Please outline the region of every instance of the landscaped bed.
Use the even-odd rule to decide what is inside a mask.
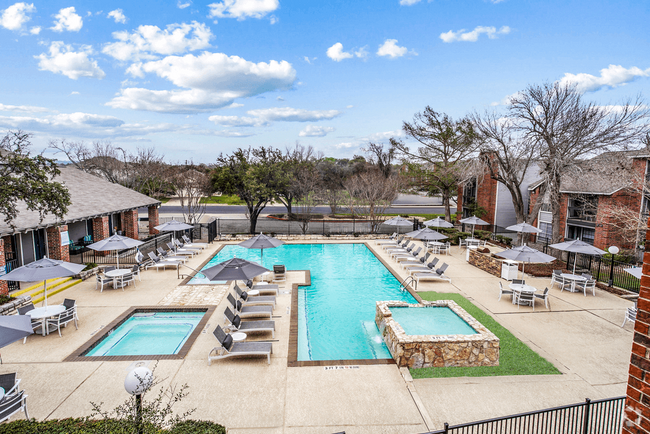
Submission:
[[[418,292],[423,300],[433,301],[440,300],[453,300],[472,316],[500,339],[500,351],[499,366],[459,367],[426,368],[412,369],[410,371],[413,378],[470,377],[518,375],[553,375],[560,374],[560,371],[518,339],[491,317],[459,294],[428,292]]]

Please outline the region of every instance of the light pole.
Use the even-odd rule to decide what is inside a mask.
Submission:
[[[136,414],[137,434],[143,434],[144,429],[142,418],[142,399],[141,395],[145,393],[151,386],[153,381],[153,372],[146,367],[142,366],[134,369],[127,374],[124,383],[125,390],[130,394],[135,396],[136,406],[135,410]]]
[[[610,259],[611,260],[610,275],[608,285],[610,287],[614,286],[613,285],[613,280],[614,260],[614,255],[615,255],[619,252],[619,248],[615,246],[611,246],[608,248],[608,252],[612,255]]]

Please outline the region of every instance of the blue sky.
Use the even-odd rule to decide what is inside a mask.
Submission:
[[[504,99],[531,84],[560,80],[575,81],[586,97],[600,104],[615,104],[641,93],[647,98],[650,81],[650,1],[408,0],[303,1],[265,0],[93,2],[62,1],[6,2],[0,0],[0,130],[19,129],[33,133],[34,152],[44,149],[52,138],[86,142],[109,141],[130,151],[152,146],[169,161],[214,162],[217,156],[240,147],[310,145],[327,156],[348,157],[361,153],[367,141],[386,142],[388,137],[400,135],[401,125],[427,106],[456,117],[475,111],[503,109]]]

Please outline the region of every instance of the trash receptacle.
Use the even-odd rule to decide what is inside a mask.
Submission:
[[[509,281],[518,278],[518,262],[511,260],[504,260],[502,264],[501,277],[502,278]]]

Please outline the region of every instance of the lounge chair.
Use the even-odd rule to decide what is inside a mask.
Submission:
[[[208,356],[208,365],[210,365],[212,361],[233,356],[257,356],[255,355],[267,356],[268,365],[270,362],[270,356],[272,352],[272,344],[264,342],[239,342],[235,343],[230,335],[225,333],[218,324],[213,333],[221,345],[212,349]]]
[[[547,286],[542,294],[534,294],[534,297],[538,299],[544,300],[545,306],[546,308],[550,310],[549,290]]]
[[[173,243],[171,242],[166,243],[170,253],[176,256],[188,256],[192,257],[200,252],[198,251],[200,250],[192,249],[188,249],[180,248]]]
[[[18,307],[17,310],[19,315],[27,315],[27,311],[28,312],[34,309],[35,309],[33,303],[31,303],[27,305],[22,307]],[[31,319],[31,325],[33,329],[33,331],[36,331],[36,329],[44,327],[44,319]],[[27,336],[23,339],[23,344],[27,343],[26,342]]]
[[[199,254],[202,250],[204,248],[198,247],[193,247],[189,246],[186,244],[181,242],[179,239],[175,238],[172,242],[174,246],[178,249],[181,249],[195,252],[195,254]]]
[[[388,252],[392,250],[399,249],[403,250],[406,249],[410,242],[409,240],[404,240],[403,242],[395,244],[396,245],[387,245],[381,246],[385,249],[384,250]]]
[[[451,278],[450,278],[444,274],[449,264],[443,263],[443,265],[434,272],[428,272],[414,273],[413,275],[419,285],[420,280],[445,280],[451,283]]]
[[[637,308],[635,307],[629,307],[631,308],[627,308],[626,314],[624,320],[624,321],[621,327],[624,327],[627,321],[635,322],[637,313]]]
[[[243,319],[249,318],[260,317],[266,317],[271,318],[273,313],[273,306],[244,306],[240,300],[236,300],[230,292],[227,296],[227,298],[231,305],[235,309],[235,313],[239,315]]]
[[[405,266],[404,269],[411,274],[419,272],[430,272],[428,271],[435,272],[435,267],[439,261],[439,258],[435,257],[429,262],[430,263],[409,266]]]
[[[422,249],[422,247],[418,247],[415,251],[412,251],[407,254],[400,254],[394,255],[393,259],[394,259],[399,262],[404,261],[410,260],[414,258],[417,258]]]
[[[502,283],[503,282],[499,282],[499,287],[500,291],[498,300],[499,302],[503,294],[504,295],[509,295],[513,297],[514,297],[514,291],[507,289],[509,290],[504,289]]]
[[[12,395],[8,395],[0,401],[0,423],[4,422],[8,420],[15,414],[21,411],[24,411],[26,419],[29,420],[29,416],[27,411],[26,400],[27,396],[24,390],[19,392]]]
[[[378,241],[376,244],[379,246],[384,246],[397,245],[401,243],[403,241],[404,237],[403,235],[398,237],[396,238],[398,239],[394,239],[383,241]]]
[[[276,296],[249,296],[247,292],[243,291],[239,286],[235,284],[234,289],[237,294],[242,301],[243,306],[276,306]]]
[[[273,278],[273,282],[277,282],[286,281],[286,267],[283,265],[274,265],[273,268],[274,277]]]
[[[274,338],[275,326],[275,322],[270,320],[266,321],[250,321],[242,322],[240,316],[233,313],[230,308],[226,307],[224,315],[229,324],[229,329],[246,333],[257,332],[265,332],[269,331],[272,333],[272,337]]]
[[[187,261],[187,255],[178,255],[174,254],[173,250],[167,251],[166,251],[161,247],[159,247],[156,249],[161,259],[172,260],[178,261],[183,263]]]
[[[431,255],[431,253],[430,252],[426,252],[424,256],[419,257],[415,257],[408,260],[400,261],[400,265],[403,269],[404,268],[408,266],[424,266]]]
[[[168,266],[172,266],[178,269],[179,265],[181,261],[166,259],[164,260],[159,257],[153,252],[149,252],[148,255],[152,262],[146,268],[154,267],[158,270],[160,268],[165,268]]]
[[[255,284],[250,280],[245,282],[249,290],[258,290],[261,295],[278,295],[279,288],[279,284],[275,284],[261,283]]]
[[[208,243],[199,243],[191,241],[190,238],[185,235],[182,236],[182,237],[184,241],[184,246],[191,248],[197,248],[204,249],[208,247]]]

